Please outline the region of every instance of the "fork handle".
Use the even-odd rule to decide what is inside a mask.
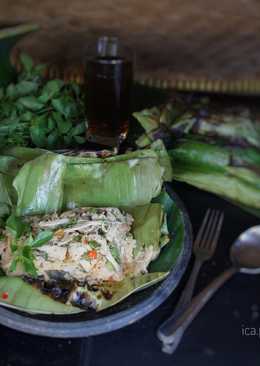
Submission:
[[[174,323],[174,319],[178,318],[181,314],[185,308],[191,301],[195,286],[198,275],[203,262],[200,258],[195,257],[195,261],[191,272],[188,280],[183,290],[180,298],[175,308],[173,313],[170,318],[169,318],[164,322],[162,324],[159,328],[157,333],[159,338],[163,337],[167,337],[167,331],[168,327],[171,327]],[[163,348],[164,353],[170,353],[169,351],[173,345],[164,343]],[[176,349],[181,339],[180,337],[178,344],[176,342]]]
[[[237,272],[237,269],[231,267],[225,271],[211,282],[210,284],[195,297],[190,304],[183,312],[176,315],[174,314],[166,321],[163,324],[159,329],[157,335],[159,339],[163,342],[164,346],[163,350],[168,353],[173,353],[178,346],[182,338],[184,333],[194,319],[201,310],[221,286]]]
[[[180,298],[175,308],[173,315],[175,314],[185,307],[191,301],[198,275],[203,262],[202,260],[195,258],[195,260],[192,271],[186,284],[183,290]]]
[[[179,317],[185,308],[190,302],[191,301],[195,286],[198,275],[203,262],[201,259],[195,257],[195,261],[191,272],[189,276],[189,278],[183,290],[180,298],[170,318],[169,318],[164,322],[162,324],[159,328],[158,331],[158,336],[161,340],[161,337],[167,337],[167,333],[166,333],[169,326],[171,327],[172,321],[172,319],[175,319]],[[165,345],[164,344],[163,351],[167,352],[168,353]]]

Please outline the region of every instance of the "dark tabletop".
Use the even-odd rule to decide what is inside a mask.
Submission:
[[[259,346],[260,342],[260,335],[253,335],[254,331],[260,332],[260,294],[259,285],[260,275],[252,275],[238,274],[221,289],[202,311],[186,333],[178,350],[172,357],[162,353],[155,333],[159,324],[170,315],[179,293],[185,282],[185,278],[170,299],[151,314],[138,322],[125,328],[112,333],[87,339],[69,340],[52,339],[27,335],[0,326],[0,366],[84,366],[88,365],[95,366],[132,366],[147,365],[166,366],[170,365],[182,366],[191,365],[210,366],[243,365],[250,362],[250,366],[259,366],[260,362]],[[225,214],[224,226],[215,256],[212,261],[203,266],[197,286],[196,291],[200,290],[215,276],[229,265],[228,256],[229,246],[239,233],[251,226],[259,224],[259,220],[234,206],[210,194],[198,190],[184,184],[174,183],[174,188],[184,202],[189,213],[195,234],[198,229],[207,208],[216,208],[224,210]]]

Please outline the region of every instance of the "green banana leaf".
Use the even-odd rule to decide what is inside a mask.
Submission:
[[[3,299],[3,296],[0,296],[0,305],[25,312],[28,312],[34,314],[75,314],[81,312],[82,310],[76,307],[70,305],[66,305],[52,299],[46,295],[42,294],[39,290],[28,284],[21,279],[16,277],[12,277],[2,276],[0,279],[0,294],[7,293],[7,299]]]
[[[48,152],[47,150],[43,150],[43,149],[23,147],[16,146],[14,147],[9,147],[5,149],[1,149],[0,152],[0,172],[3,172],[7,174],[16,175],[19,170],[25,163],[38,157]]]
[[[33,160],[26,163],[19,171],[13,183],[18,195],[17,210],[18,215],[38,214],[56,211],[61,209],[88,206],[118,206],[133,207],[147,204],[160,193],[165,175],[169,176],[161,165],[158,153],[152,150],[146,150],[105,158],[93,158],[67,157],[51,153],[44,154]]]
[[[138,291],[140,291],[161,281],[166,277],[168,273],[154,272],[156,273],[149,273],[132,278],[127,278],[120,282],[111,284],[107,284],[99,287],[98,291],[94,291],[86,290],[88,298],[96,304],[96,311],[101,311],[115,305],[125,299],[125,298]],[[109,299],[102,295],[104,292],[110,294],[111,298]]]
[[[137,208],[129,208],[129,212],[134,212],[137,221],[133,229],[133,233],[138,236],[141,244],[159,246],[158,232],[164,235],[164,231],[159,230],[159,222],[163,229],[162,208],[167,217],[167,222],[170,238],[170,242],[162,248],[160,255],[149,265],[149,273],[132,278],[127,278],[122,281],[115,284],[105,284],[99,287],[99,291],[92,291],[88,289],[84,289],[88,299],[92,299],[96,303],[97,311],[103,310],[116,304],[137,291],[142,290],[157,283],[165,278],[169,272],[175,265],[177,260],[183,249],[184,237],[184,224],[181,213],[176,204],[164,189],[161,194],[155,198],[150,205],[140,207],[138,212]],[[23,282],[21,279],[9,277],[0,277],[0,292],[13,290],[9,295],[8,301],[0,300],[0,304],[4,306],[8,306],[18,310],[38,313],[53,314],[64,314],[73,313],[75,309],[72,307],[66,308],[67,305],[60,304],[44,295],[40,295],[39,291],[27,284],[25,287],[20,287]],[[151,228],[152,223],[158,228],[150,232],[151,236],[147,235]],[[109,298],[102,296],[105,291],[110,293]],[[37,294],[40,298],[39,302],[34,302],[38,299],[33,296]],[[149,242],[145,241],[148,237]],[[15,291],[19,288],[19,292]]]
[[[150,148],[156,152],[159,158],[159,162],[160,164],[164,169],[164,176],[163,174],[164,181],[168,182],[172,181],[173,176],[171,162],[169,155],[165,146],[162,140],[155,140],[150,146]]]
[[[163,206],[159,203],[152,203],[146,205],[128,209],[125,211],[130,212],[134,219],[133,228],[133,234],[137,242],[140,247],[146,247],[153,246],[155,250],[160,249],[160,239],[162,235],[162,230],[164,218],[164,213]]]
[[[242,155],[242,150],[240,148],[211,145],[204,142],[192,141],[187,140],[185,141],[180,141],[176,144],[175,148],[169,151],[169,154],[172,159],[174,179],[185,182],[204,190],[217,194],[226,199],[230,200],[243,207],[247,207],[251,212],[260,209],[260,173],[258,168],[255,164],[257,155],[257,150],[254,151],[254,159],[250,161],[248,153],[243,160]]]
[[[14,178],[20,169],[26,162],[31,160],[47,152],[46,151],[38,149],[25,148],[21,147],[13,147],[15,148],[10,148],[0,151],[0,183],[1,181],[0,190],[0,218],[5,216],[11,213],[12,206],[16,205],[17,199],[17,194],[15,189],[13,186],[13,182]]]
[[[163,206],[167,221],[167,226],[169,234],[169,243],[162,248],[159,256],[150,264],[149,269],[149,273],[158,272],[169,272],[175,265],[179,256],[181,255],[183,248],[184,241],[185,229],[182,213],[177,206],[176,203],[164,189],[154,200],[153,198],[153,203],[158,203]]]
[[[65,171],[65,164],[63,156],[49,153],[51,154],[45,154],[25,164],[20,171],[14,181],[13,184],[16,190],[18,198],[17,203],[17,215],[24,215],[37,214],[49,212],[53,212],[61,210],[63,203],[63,179]]]

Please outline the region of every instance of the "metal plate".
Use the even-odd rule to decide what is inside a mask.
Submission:
[[[135,293],[117,305],[105,311],[99,313],[91,312],[85,312],[78,315],[54,316],[37,316],[15,311],[0,307],[0,322],[1,324],[16,330],[35,335],[62,338],[72,338],[93,336],[113,331],[131,324],[145,316],[154,310],[164,302],[172,293],[179,283],[187,267],[191,255],[192,247],[192,230],[190,220],[185,208],[176,193],[172,190],[171,185],[167,184],[166,189],[170,196],[175,201],[176,205],[180,212],[184,227],[183,249],[177,260],[176,264],[164,281],[159,284],[145,290]]]

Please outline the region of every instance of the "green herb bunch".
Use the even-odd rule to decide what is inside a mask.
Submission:
[[[22,219],[12,214],[8,219],[6,223],[6,229],[11,236],[11,250],[13,255],[13,259],[10,266],[9,271],[14,272],[19,264],[22,266],[25,272],[34,277],[38,276],[37,275],[37,270],[34,264],[34,258],[35,260],[34,251],[35,249],[40,247],[45,244],[52,239],[53,235],[53,231],[41,231],[34,237],[30,231],[29,225],[21,220]]]
[[[34,65],[32,60],[27,54],[22,54],[20,58],[22,69],[15,84],[10,84],[5,88],[0,88],[0,148],[7,145],[34,146],[50,149],[58,149],[65,148],[84,143],[84,136],[86,128],[84,114],[84,106],[82,93],[78,85],[74,83],[65,83],[61,80],[57,79],[47,81],[44,77],[45,65]]]

